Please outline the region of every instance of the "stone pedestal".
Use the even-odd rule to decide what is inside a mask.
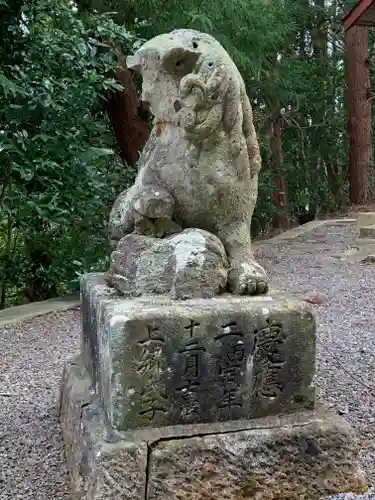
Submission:
[[[360,212],[357,216],[357,236],[364,238],[375,239],[375,212]]]
[[[123,300],[108,286],[103,275],[87,275],[82,282],[83,341],[82,353],[110,424],[119,431],[148,426],[154,427],[252,418],[314,407],[314,390],[312,384],[315,360],[315,322],[305,304],[283,294],[273,296],[243,297],[226,296],[209,299],[196,299],[176,301],[161,297],[153,297]]]
[[[366,480],[357,466],[357,449],[353,434],[343,419],[318,407],[313,410],[256,419],[143,429],[125,432],[117,431],[109,424],[102,406],[91,385],[91,379],[83,366],[82,356],[66,363],[59,410],[74,498],[88,500],[198,500],[237,499],[318,500],[339,492],[363,492],[366,488]]]
[[[363,262],[361,263],[370,264],[375,262],[375,212],[360,212],[357,217],[356,234],[356,238],[354,242],[354,246],[351,246],[344,254],[342,259],[350,263]]]
[[[274,499],[317,499],[339,492],[365,490],[366,482],[357,465],[357,449],[351,430],[341,418],[314,406],[314,389],[312,385],[315,356],[315,325],[313,317],[305,305],[284,294],[250,298],[232,296],[174,302],[162,297],[123,299],[106,284],[105,275],[87,275],[82,282],[82,310],[83,326],[81,355],[66,364],[59,405],[59,412],[72,486],[76,498],[129,500]]]

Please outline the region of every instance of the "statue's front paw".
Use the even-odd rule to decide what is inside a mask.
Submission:
[[[260,266],[255,260],[247,260],[247,261],[233,266],[230,270],[228,276],[228,283],[229,291],[235,294],[244,295],[260,295],[268,293],[268,281],[266,273],[262,266]]]

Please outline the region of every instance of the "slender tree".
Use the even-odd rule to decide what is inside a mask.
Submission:
[[[118,146],[120,156],[123,162],[134,167],[149,136],[149,115],[147,106],[138,99],[136,86],[133,80],[133,73],[126,67],[126,61],[124,56],[117,47],[111,47],[111,51],[116,58],[118,63],[117,68],[112,75],[116,82],[121,85],[121,89],[108,91],[105,107],[109,117]],[[77,0],[78,6],[82,13],[96,9],[103,12],[110,11],[112,6],[110,1],[84,0]],[[102,47],[101,50],[107,50]]]
[[[372,134],[371,111],[371,92],[368,47],[368,28],[359,26],[352,26],[345,34],[345,40],[347,56],[347,80],[348,84],[347,95],[349,114],[348,126],[349,144],[349,193],[350,201],[355,204],[362,204],[367,201],[369,194],[369,174],[372,161]]]
[[[270,147],[273,175],[273,184],[274,192],[272,198],[272,202],[278,210],[278,214],[275,216],[274,223],[275,227],[283,227],[286,223],[286,189],[284,171],[284,160],[282,134],[282,118],[279,100],[275,100],[271,100],[272,104],[270,106],[270,99],[268,102],[269,127]],[[274,58],[274,64],[275,72],[279,71],[279,58],[281,58],[281,54],[275,54]],[[273,0],[265,0],[265,5],[270,5]]]
[[[128,165],[135,166],[141,152],[149,136],[149,114],[147,104],[138,99],[136,88],[133,79],[133,74],[126,66],[125,57],[120,53],[114,49],[118,62],[118,66],[113,75],[116,82],[121,84],[122,88],[118,90],[108,92],[105,107],[111,122],[114,134],[119,148],[119,152],[122,159]]]

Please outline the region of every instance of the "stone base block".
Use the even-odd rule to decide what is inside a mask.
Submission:
[[[342,492],[363,493],[367,488],[366,479],[357,464],[357,447],[352,431],[341,417],[320,409],[258,419],[144,429],[124,432],[115,431],[110,426],[91,387],[91,380],[79,357],[66,364],[60,398],[59,411],[74,498],[89,500],[235,500],[255,499],[260,500],[318,500]]]
[[[282,293],[256,297],[242,297],[226,295],[209,299],[194,299],[183,301],[173,301],[166,297],[144,297],[124,299],[106,284],[104,275],[89,274],[84,277],[81,286],[83,329],[81,350],[85,366],[93,379],[95,391],[99,396],[111,426],[122,431],[144,427],[153,427],[255,418],[313,408],[314,396],[313,378],[315,359],[315,321],[306,303]]]
[[[361,227],[362,228],[366,226],[370,226],[375,225],[375,212],[359,212],[357,216],[357,228],[356,226],[357,231],[357,235],[360,235],[361,231]]]
[[[368,225],[360,228],[360,238],[372,239],[373,241],[375,238],[375,225]]]

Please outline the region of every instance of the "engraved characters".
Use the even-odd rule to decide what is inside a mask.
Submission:
[[[204,420],[207,412],[218,411],[225,418],[238,418],[244,413],[248,413],[250,402],[260,398],[274,399],[282,393],[284,378],[281,371],[286,362],[283,344],[287,338],[281,324],[267,319],[264,328],[249,332],[235,321],[229,321],[216,327],[218,331],[213,338],[207,335],[206,328],[213,328],[191,319],[181,325],[181,337],[177,351],[170,350],[172,358],[167,354],[166,337],[158,328],[147,326],[147,337],[138,341],[141,351],[136,371],[143,381],[140,397],[141,408],[137,413],[152,423],[158,414],[162,419],[170,412],[178,413],[187,424]],[[212,383],[212,391],[206,391]]]
[[[195,335],[201,324],[191,319],[186,327],[184,327],[185,338],[186,334],[188,338],[179,352],[179,364],[181,367],[181,381],[176,390],[181,397],[184,405],[186,405],[182,410],[187,420],[191,419],[195,416],[199,414],[200,407],[197,395],[200,388],[200,381],[202,374],[202,357],[207,349],[201,345],[200,338]]]
[[[259,330],[254,332],[255,338],[253,357],[255,370],[254,379],[253,396],[257,397],[261,396],[269,398],[275,398],[282,392],[283,388],[281,381],[280,372],[285,363],[285,357],[281,349],[282,345],[285,341],[285,336],[281,324],[276,324],[267,319],[267,326]]]
[[[216,341],[221,344],[217,367],[221,392],[219,406],[220,410],[226,410],[230,415],[233,408],[237,407],[241,408],[243,404],[242,398],[240,391],[246,364],[244,333],[240,330],[235,322],[231,322],[221,326],[221,333],[215,337]]]
[[[164,337],[160,334],[158,329],[154,329],[149,325],[147,325],[148,337],[137,342],[141,348],[140,362],[137,367],[137,373],[142,376],[145,383],[141,390],[141,402],[142,408],[138,411],[139,415],[144,417],[151,422],[155,419],[157,413],[166,413],[168,409],[167,400],[167,396],[160,386],[160,379],[163,369],[163,346],[165,341]]]

